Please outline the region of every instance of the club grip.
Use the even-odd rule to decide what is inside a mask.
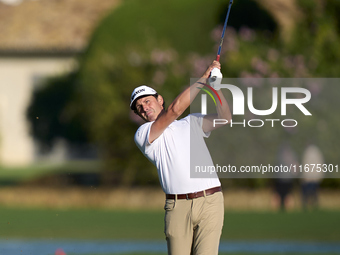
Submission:
[[[220,58],[220,55],[217,55],[216,60],[217,61],[219,62]]]

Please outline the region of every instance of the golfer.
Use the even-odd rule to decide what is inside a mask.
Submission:
[[[213,122],[214,118],[230,120],[231,116],[227,102],[220,90],[217,91],[223,103],[217,105],[217,114],[209,115],[191,114],[182,119],[177,120],[189,106],[207,81],[213,68],[220,68],[220,62],[213,61],[198,81],[186,89],[165,109],[163,97],[153,89],[147,86],[139,86],[132,92],[130,108],[143,119],[147,122],[140,126],[135,135],[135,142],[144,155],[157,167],[160,183],[166,195],[165,210],[165,232],[168,249],[168,254],[177,255],[201,254],[210,255],[218,254],[218,250],[224,216],[224,200],[219,179],[217,175],[213,178],[190,178],[190,139],[195,139],[195,146],[199,146],[202,152],[199,161],[209,165],[213,165],[212,159],[204,141],[204,137],[209,137],[211,131],[215,129]]]

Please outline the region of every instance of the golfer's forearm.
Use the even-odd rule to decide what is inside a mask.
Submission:
[[[195,83],[183,91],[173,102],[168,108],[167,111],[171,114],[178,117],[188,108],[199,92],[200,90],[196,87],[202,88],[206,82],[211,72],[215,67],[220,68],[220,63],[216,61],[213,61],[213,62],[207,69],[199,80]]]
[[[179,116],[187,109],[198,94],[200,90],[197,87],[201,88],[205,85],[201,84],[206,82],[206,78],[202,77],[195,83],[189,87],[184,90],[170,105],[168,108],[168,110],[172,111],[175,115]]]
[[[217,104],[216,111],[217,109],[218,118],[221,119],[227,119],[229,124],[231,119],[231,114],[230,109],[228,103],[223,94],[221,90],[218,90],[217,93],[219,94],[222,104]]]

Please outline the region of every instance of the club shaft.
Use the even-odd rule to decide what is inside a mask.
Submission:
[[[224,38],[227,25],[228,21],[231,8],[232,4],[233,4],[233,0],[230,0],[227,14],[224,24],[224,25],[221,37],[220,44],[218,49],[217,56],[216,60],[219,61],[222,47]]]

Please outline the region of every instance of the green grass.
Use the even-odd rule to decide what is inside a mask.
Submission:
[[[0,208],[0,238],[28,238],[99,239],[160,240],[164,240],[163,227],[163,211],[133,211],[85,210],[28,209]],[[340,224],[340,213],[332,211],[321,211],[306,213],[301,212],[285,213],[263,212],[264,213],[244,212],[226,212],[222,239],[235,240],[267,240],[336,241],[340,240],[340,231],[338,227]]]
[[[255,213],[251,212],[239,213],[226,213],[225,220],[224,231],[222,237],[228,239],[255,239],[259,240],[263,239],[308,240],[336,241],[340,240],[340,230],[334,227],[340,224],[340,212],[322,211],[317,212],[310,212],[274,213],[275,212],[265,213]]]
[[[263,255],[263,253],[219,253],[219,255]],[[168,253],[124,253],[124,255],[151,255],[149,254],[156,255],[165,255]],[[282,255],[286,254],[293,255],[301,255],[301,253],[266,253],[266,255]],[[313,255],[339,255],[335,253],[334,254],[330,253],[325,253],[319,254],[317,253],[313,253]],[[113,254],[104,254],[107,255],[120,255],[116,253],[111,253]],[[87,254],[90,255],[104,255],[102,254]],[[303,255],[307,255],[309,254],[305,254]],[[71,253],[70,255],[72,255]]]
[[[10,209],[2,208],[0,211],[2,222],[0,229],[0,237],[23,238],[53,238],[98,239],[161,239],[163,236],[162,225],[163,217],[161,212],[152,212],[116,211],[82,210],[69,210],[65,211],[61,210],[25,209]]]

